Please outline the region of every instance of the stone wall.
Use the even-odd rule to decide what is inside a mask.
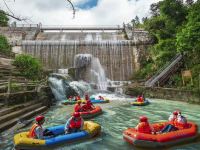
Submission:
[[[200,104],[200,91],[194,91],[184,90],[168,88],[154,88],[136,87],[129,87],[125,88],[125,94],[134,96],[138,96],[138,95],[143,93],[146,96],[144,97],[152,98],[165,99],[169,100],[182,101],[191,103],[195,103]]]
[[[25,35],[25,34],[24,32],[20,30],[16,30],[8,27],[0,27],[0,34],[4,35],[8,40],[11,45],[19,45],[23,39]]]
[[[48,87],[41,87],[37,92],[36,90],[30,91],[26,91],[11,93],[9,95],[7,94],[0,94],[0,102],[3,103],[7,103],[8,105],[12,105],[24,103],[30,101],[35,101],[33,100],[43,102],[43,105],[46,106],[50,107],[50,106],[52,103],[52,101],[54,97],[52,93],[50,88]]]

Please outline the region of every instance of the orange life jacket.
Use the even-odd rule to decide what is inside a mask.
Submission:
[[[81,127],[82,121],[81,117],[80,120],[79,118],[76,122],[75,119],[71,119],[69,127],[73,129],[73,128],[77,128],[77,129]]]
[[[81,112],[82,108],[79,104],[75,104],[74,109],[75,112]]]
[[[36,138],[35,128],[36,129],[38,127],[43,128],[41,126],[36,123],[34,124],[33,125],[29,131],[29,133],[28,137],[32,138]]]
[[[151,134],[152,130],[148,122],[140,122],[137,127],[137,131],[141,133],[144,133]]]

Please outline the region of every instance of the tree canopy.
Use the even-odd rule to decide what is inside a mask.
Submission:
[[[5,16],[5,12],[2,10],[0,10],[0,27],[3,27],[8,26],[8,22],[9,20],[7,16],[6,14]]]

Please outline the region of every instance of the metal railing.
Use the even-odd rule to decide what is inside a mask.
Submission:
[[[146,80],[145,86],[147,87],[151,87],[155,86],[156,83],[161,81],[158,80],[162,79],[162,77],[166,75],[173,67],[176,67],[176,64],[180,62],[182,60],[182,56],[181,54],[177,54],[176,56],[169,61],[169,63],[168,63],[160,69],[159,69],[155,75],[151,77],[147,82]]]

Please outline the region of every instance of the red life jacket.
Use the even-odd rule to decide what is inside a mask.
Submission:
[[[151,134],[152,130],[148,122],[142,122],[138,124],[137,129],[138,132],[143,133]]]
[[[81,112],[82,108],[79,104],[75,104],[74,109],[75,112]]]
[[[143,97],[138,97],[137,100],[137,102],[143,102]]]
[[[41,126],[36,123],[34,124],[33,125],[29,131],[29,133],[28,137],[32,138],[36,138],[35,128],[36,129],[38,127],[43,128]]]
[[[74,118],[73,117],[70,121],[70,123],[69,127],[73,129],[73,128],[77,128],[77,129],[81,127],[82,121],[82,119],[80,117],[76,122]]]

